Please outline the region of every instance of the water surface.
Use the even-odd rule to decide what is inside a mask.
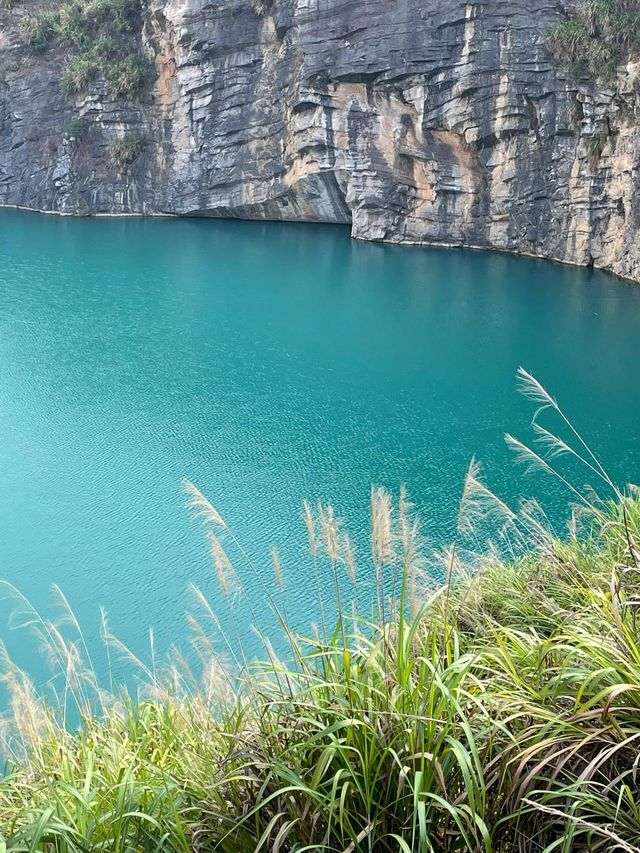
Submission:
[[[640,310],[640,288],[597,272],[496,254],[394,247],[351,242],[347,230],[335,227],[190,220],[73,220],[3,211],[0,217],[0,573],[43,606],[52,581],[61,585],[81,617],[96,626],[98,603],[107,607],[114,631],[140,651],[149,624],[154,624],[160,647],[182,636],[189,580],[201,585],[226,619],[203,536],[185,509],[180,478],[193,479],[219,507],[271,585],[268,549],[278,543],[286,577],[285,604],[301,625],[317,618],[299,514],[303,498],[331,500],[356,534],[366,532],[368,493],[372,481],[394,489],[406,482],[434,545],[450,537],[463,475],[472,453],[484,461],[488,483],[509,501],[534,491],[560,519],[566,498],[544,480],[525,478],[503,445],[503,432],[525,433],[529,406],[514,393],[514,373],[520,364],[533,371],[558,397],[618,480],[640,479],[640,377],[636,369]],[[262,612],[265,604],[255,580],[245,576],[255,606]],[[252,617],[240,602],[237,617],[248,633]],[[17,653],[27,659],[32,652],[22,643]]]

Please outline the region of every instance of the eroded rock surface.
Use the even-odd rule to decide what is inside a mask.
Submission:
[[[154,60],[157,74],[153,89],[133,104],[111,100],[105,83],[98,81],[82,96],[65,96],[60,86],[61,57],[54,47],[37,57],[20,42],[19,18],[40,8],[25,0],[11,11],[0,11],[0,203],[66,213],[163,213],[352,223],[352,234],[361,239],[471,246],[509,250],[604,268],[640,280],[640,222],[638,100],[640,69],[631,63],[610,84],[581,89],[549,55],[546,31],[570,4],[554,0],[487,0],[481,3],[433,0],[151,0],[144,10],[143,50]],[[109,143],[126,132],[145,138],[145,153],[122,175],[108,157]],[[84,117],[89,132],[78,140],[70,129],[76,117]]]

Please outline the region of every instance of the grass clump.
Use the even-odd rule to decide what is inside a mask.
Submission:
[[[45,12],[40,15],[26,18],[23,24],[23,39],[36,52],[43,52],[54,40],[64,48],[68,56],[62,78],[62,86],[68,94],[81,91],[102,74],[106,79],[112,95],[116,97],[133,98],[142,91],[150,76],[151,68],[149,61],[140,55],[136,43],[136,38],[141,29],[141,13],[139,0],[66,0],[56,10]]]
[[[146,143],[144,138],[136,135],[130,134],[117,139],[112,142],[109,147],[109,156],[117,171],[121,173],[125,173],[129,171],[133,165],[142,155],[146,147]]]
[[[591,169],[596,169],[600,161],[606,145],[608,141],[608,137],[604,135],[596,135],[588,138],[587,143],[587,157]]]
[[[611,77],[615,72],[617,67],[640,50],[640,0],[582,0],[576,12],[563,21],[554,24],[549,31],[549,42],[551,50],[558,60],[569,67],[573,77]]]
[[[344,853],[499,853],[639,851],[640,814],[636,776],[640,725],[640,637],[636,616],[640,590],[640,498],[636,490],[620,491],[552,397],[528,374],[521,370],[522,388],[536,405],[533,446],[507,438],[524,463],[540,466],[565,484],[581,507],[568,537],[560,541],[550,531],[538,506],[528,501],[516,511],[490,493],[472,461],[463,485],[453,541],[440,560],[445,582],[429,593],[421,577],[427,559],[418,521],[403,491],[396,503],[383,489],[372,490],[370,573],[377,581],[372,610],[347,604],[347,589],[357,590],[358,571],[351,544],[331,506],[305,507],[312,575],[325,570],[332,577],[339,606],[336,626],[327,631],[325,618],[315,636],[298,636],[288,627],[277,587],[284,582],[277,554],[273,558],[276,584],[265,584],[220,514],[195,486],[187,483],[190,506],[206,526],[225,604],[232,616],[249,577],[256,579],[282,627],[288,650],[283,662],[265,639],[265,662],[225,666],[214,649],[219,637],[216,614],[201,592],[194,591],[202,616],[191,616],[191,656],[176,651],[166,663],[138,659],[113,636],[103,616],[102,635],[112,654],[122,654],[137,667],[144,685],[136,698],[100,687],[80,626],[58,589],[55,594],[65,613],[61,624],[47,620],[21,596],[14,623],[35,630],[52,666],[53,698],[45,699],[2,650],[4,680],[13,710],[0,729],[10,771],[0,782],[0,824],[9,849],[66,853],[95,850],[249,853],[260,851],[340,851]],[[471,557],[462,548],[480,518],[491,523],[502,548]],[[566,478],[557,458],[580,466],[606,494],[601,500]],[[558,431],[546,427],[546,414],[559,419]]]
[[[45,12],[38,16],[33,16],[25,18],[22,23],[22,36],[24,40],[32,49],[36,54],[44,51],[55,34],[57,22],[57,17],[56,12]]]

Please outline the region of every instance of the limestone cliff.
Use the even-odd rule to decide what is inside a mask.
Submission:
[[[356,238],[412,243],[459,245],[508,250],[596,266],[640,280],[640,137],[637,126],[640,69],[629,63],[608,86],[578,87],[550,55],[545,34],[570,5],[559,0],[487,0],[470,4],[456,0],[146,0],[139,48],[155,63],[154,84],[136,101],[113,100],[100,78],[79,95],[66,96],[60,85],[61,54],[53,47],[35,56],[20,38],[20,20],[39,8],[39,0],[19,0],[14,8],[0,10],[0,203],[65,213],[162,213],[351,223]],[[128,169],[118,169],[108,155],[110,143],[128,133],[145,140],[144,151]],[[72,132],[75,117],[82,116],[88,129],[81,141]]]

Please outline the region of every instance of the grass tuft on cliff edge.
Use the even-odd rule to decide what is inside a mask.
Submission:
[[[66,62],[61,80],[63,88],[69,94],[80,92],[101,75],[105,77],[113,97],[130,99],[141,93],[150,77],[151,67],[147,59],[140,55],[137,42],[142,26],[140,0],[64,0],[56,9],[23,19],[22,37],[35,53],[42,53],[53,43],[60,45],[66,51]]]
[[[20,594],[14,622],[36,632],[52,666],[51,692],[42,696],[2,649],[2,670],[11,708],[0,730],[10,766],[0,785],[0,823],[8,850],[77,853],[88,851],[166,851],[395,853],[640,851],[637,757],[640,740],[640,498],[636,489],[620,491],[554,399],[531,375],[520,371],[522,389],[535,405],[533,445],[507,437],[523,462],[541,467],[567,485],[577,506],[568,536],[560,540],[550,533],[539,506],[529,501],[514,511],[485,487],[473,461],[462,486],[453,542],[440,556],[441,586],[430,591],[424,579],[428,561],[417,518],[403,490],[396,502],[383,489],[372,489],[369,575],[377,579],[371,610],[359,612],[358,566],[350,541],[330,505],[303,509],[310,553],[297,572],[331,574],[338,622],[327,628],[328,603],[318,599],[318,630],[304,638],[289,630],[278,589],[289,581],[273,552],[274,583],[266,586],[220,513],[192,483],[185,483],[189,506],[205,525],[224,601],[231,614],[248,581],[262,583],[260,594],[279,620],[288,650],[282,661],[265,639],[265,663],[247,663],[232,636],[225,639],[236,663],[227,666],[213,649],[220,637],[216,614],[201,592],[193,590],[202,615],[191,617],[191,656],[177,652],[165,663],[137,659],[111,633],[105,616],[100,627],[110,655],[123,654],[138,670],[144,686],[136,697],[99,685],[80,626],[59,589],[54,592],[64,611],[61,624],[43,617]],[[602,498],[566,479],[561,458],[579,465],[601,489]],[[480,525],[491,524],[496,546],[480,555],[462,551]]]
[[[569,67],[573,76],[577,78],[586,77],[611,77],[621,63],[640,52],[640,0],[582,0],[576,12],[563,21],[554,24],[549,31],[549,42],[552,52],[558,60]]]

